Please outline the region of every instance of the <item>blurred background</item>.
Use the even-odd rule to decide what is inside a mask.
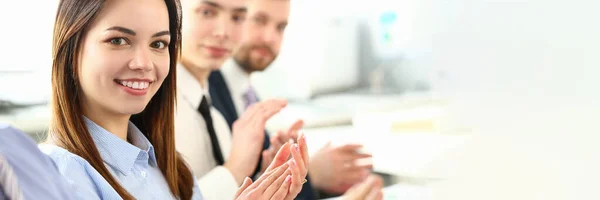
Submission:
[[[292,11],[281,54],[276,62],[265,72],[253,75],[252,80],[262,98],[283,97],[290,99],[290,105],[269,122],[269,129],[276,130],[299,118],[305,119],[309,148],[315,151],[329,140],[335,143],[358,142],[365,144],[364,150],[373,154],[374,170],[386,177],[385,199],[600,199],[596,191],[600,177],[600,119],[600,68],[599,51],[600,43],[599,2],[590,0],[470,0],[454,1],[432,0],[373,0],[369,1],[341,0],[292,0]],[[28,0],[0,2],[0,14],[2,46],[0,69],[0,122],[8,123],[26,132],[39,141],[48,127],[49,109],[46,105],[50,93],[51,42],[56,0]]]

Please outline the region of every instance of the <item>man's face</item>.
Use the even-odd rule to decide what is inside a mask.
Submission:
[[[248,11],[246,21],[244,25],[243,35],[239,49],[234,53],[234,58],[238,64],[244,68],[247,72],[262,71],[268,67],[275,59],[279,53],[284,31],[287,25],[290,11],[290,0],[250,0],[248,4]]]
[[[235,50],[238,46],[241,38],[242,25],[246,14],[246,0],[184,0],[182,5],[183,11],[183,19],[182,32],[183,36],[182,49],[182,61],[185,66],[192,71],[199,70],[215,70],[221,67],[225,60],[231,56],[231,52]]]

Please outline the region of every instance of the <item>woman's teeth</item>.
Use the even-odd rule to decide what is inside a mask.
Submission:
[[[148,88],[149,84],[150,84],[149,82],[139,81],[120,81],[120,84],[126,87],[128,87],[134,89],[144,89]]]

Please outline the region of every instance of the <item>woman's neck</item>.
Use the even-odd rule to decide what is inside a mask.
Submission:
[[[84,116],[85,116],[92,121],[109,132],[126,141],[127,141],[129,119],[130,119],[131,115],[122,114],[116,115],[118,114],[111,114],[99,108],[94,108],[91,106],[84,106],[83,111]]]

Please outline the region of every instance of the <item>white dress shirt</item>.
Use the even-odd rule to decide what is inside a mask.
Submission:
[[[176,145],[177,149],[182,155],[191,168],[194,175],[199,178],[198,183],[205,199],[211,200],[232,199],[241,183],[237,183],[232,173],[227,169],[222,166],[218,166],[213,155],[213,151],[205,121],[201,115],[197,110],[204,95],[210,101],[208,87],[203,88],[194,76],[182,66],[178,64],[177,73],[177,107],[175,117]],[[213,124],[225,162],[227,160],[231,149],[231,132],[226,121],[222,115],[218,110],[211,106],[211,115],[213,120]]]
[[[224,64],[221,69],[221,72],[229,89],[234,104],[237,112],[238,116],[242,115],[246,109],[245,108],[246,100],[244,99],[244,95],[248,90],[250,86],[250,75],[243,70],[234,60],[233,58],[229,58]]]

